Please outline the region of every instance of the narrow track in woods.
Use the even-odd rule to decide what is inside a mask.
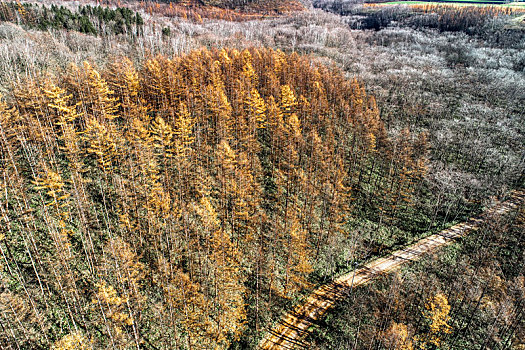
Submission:
[[[381,275],[392,271],[406,263],[417,260],[426,254],[454,242],[454,240],[467,234],[479,228],[482,223],[502,214],[512,211],[525,201],[525,190],[513,192],[511,198],[492,207],[476,217],[420,240],[415,243],[393,253],[386,257],[377,259],[318,288],[304,301],[290,312],[284,315],[277,325],[269,331],[259,344],[259,349],[285,349],[308,348],[308,344],[303,341],[309,332],[309,328],[315,324],[336,302],[344,298],[352,288],[365,284]]]

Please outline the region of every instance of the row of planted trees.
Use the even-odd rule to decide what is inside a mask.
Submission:
[[[388,138],[375,103],[357,80],[349,82],[336,70],[317,65],[306,58],[269,49],[233,50],[201,50],[177,58],[152,57],[138,67],[126,58],[119,58],[101,70],[86,62],[55,77],[47,74],[18,85],[0,108],[0,228],[0,325],[0,343],[3,348],[67,348],[72,345],[100,348],[182,348],[195,349],[226,348],[243,334],[251,323],[257,331],[270,319],[275,306],[309,288],[309,275],[323,258],[322,251],[336,237],[348,235],[344,226],[356,206],[365,207],[384,222],[396,221],[396,214],[410,205],[411,195],[425,171],[425,135],[414,137],[406,130],[396,140]]]

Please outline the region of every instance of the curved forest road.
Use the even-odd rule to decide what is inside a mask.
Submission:
[[[358,269],[339,277],[330,283],[323,285],[317,289],[304,301],[292,311],[285,314],[279,322],[266,335],[259,344],[259,349],[283,349],[308,348],[308,344],[304,343],[303,339],[307,336],[310,328],[338,301],[344,298],[353,287],[365,284],[382,274],[390,272],[408,262],[416,260],[426,254],[435,250],[440,247],[450,244],[457,238],[465,235],[479,228],[482,222],[490,220],[496,216],[512,211],[525,201],[525,190],[513,192],[509,200],[498,204],[476,217],[423,239],[403,249],[394,252],[386,257],[375,260]]]

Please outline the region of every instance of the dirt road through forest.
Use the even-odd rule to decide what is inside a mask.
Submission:
[[[465,235],[479,228],[482,223],[497,216],[512,211],[525,201],[525,191],[515,191],[509,200],[502,202],[487,210],[478,216],[467,221],[453,226],[447,229],[423,239],[403,249],[394,252],[386,257],[375,260],[358,269],[337,278],[332,282],[318,288],[305,300],[291,311],[284,315],[280,322],[271,329],[259,344],[259,349],[283,349],[308,348],[308,344],[304,344],[303,340],[308,334],[308,329],[318,320],[338,301],[345,297],[351,289],[366,283],[382,274],[390,272],[408,262],[417,260],[424,255],[438,248],[450,244],[457,238]]]

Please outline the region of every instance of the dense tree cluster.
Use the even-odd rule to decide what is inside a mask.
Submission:
[[[155,13],[170,17],[179,17],[202,23],[203,18],[214,19],[219,19],[231,21],[245,21],[269,17],[273,17],[285,14],[304,10],[304,6],[298,0],[267,0],[263,1],[253,0],[238,0],[228,1],[218,0],[200,1],[191,0],[187,1],[163,1],[159,2],[155,1],[146,1],[139,4],[140,8],[151,14]]]
[[[112,9],[107,7],[95,6],[81,6],[74,12],[66,7],[53,5],[49,6],[44,5],[40,6],[31,3],[9,2],[0,2],[0,21],[7,21],[21,24],[30,28],[38,28],[39,30],[60,29],[70,30],[93,35],[124,34],[136,35],[141,32],[141,28],[144,22],[140,14],[127,8],[118,8]]]
[[[130,60],[121,57],[102,71],[88,63],[72,67],[57,79],[46,75],[19,85],[9,103],[2,102],[0,114],[2,257],[2,307],[15,306],[0,315],[5,331],[0,336],[1,347],[66,348],[67,343],[92,344],[97,348],[115,347],[224,348],[246,331],[247,316],[257,329],[267,321],[274,304],[293,297],[310,285],[309,276],[318,260],[325,259],[320,251],[337,237],[347,235],[345,224],[352,215],[352,206],[365,206],[386,223],[410,207],[412,194],[425,172],[426,135],[412,136],[406,129],[399,139],[388,138],[373,97],[368,96],[359,81],[347,81],[339,71],[312,64],[308,59],[269,50],[202,50],[178,58],[153,57],[137,69]]]

